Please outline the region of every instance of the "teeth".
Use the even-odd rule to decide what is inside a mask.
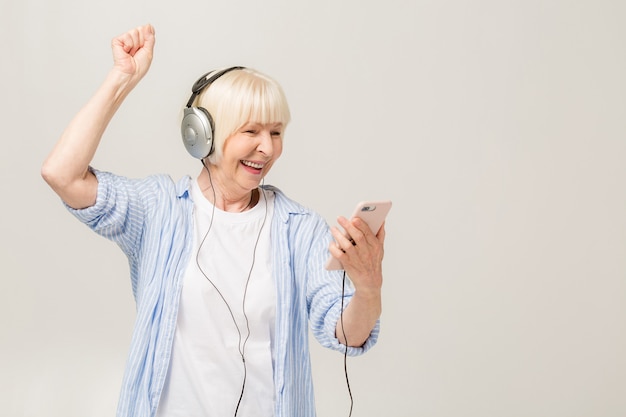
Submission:
[[[257,169],[261,169],[263,168],[263,164],[256,163],[249,161],[242,161],[243,164],[250,167]]]

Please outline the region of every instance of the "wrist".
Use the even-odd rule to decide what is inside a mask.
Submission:
[[[115,67],[113,67],[106,76],[103,87],[107,88],[115,101],[122,101],[132,90],[136,86],[137,82],[133,81],[132,75],[124,72]]]
[[[360,288],[362,289],[356,289],[352,298],[352,302],[356,302],[361,305],[367,306],[368,310],[372,309],[380,312],[382,308],[382,298],[381,289],[371,288],[366,289]]]

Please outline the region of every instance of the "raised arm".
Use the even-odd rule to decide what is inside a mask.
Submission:
[[[131,30],[124,34],[113,39],[111,44],[114,64],[100,87],[83,108],[76,114],[43,164],[41,172],[42,176],[55,192],[70,206],[77,209],[91,206],[95,203],[97,194],[97,179],[88,169],[106,128],[122,102],[148,71],[152,60],[155,40],[154,31],[152,25],[146,25]]]

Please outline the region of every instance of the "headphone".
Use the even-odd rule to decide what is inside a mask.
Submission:
[[[209,72],[205,74],[196,81],[192,87],[192,94],[185,108],[181,126],[181,133],[184,145],[188,152],[194,157],[202,160],[213,152],[214,132],[214,122],[212,117],[208,111],[202,107],[196,107],[192,105],[197,96],[217,79],[230,71],[244,69],[244,67],[239,66],[235,66],[218,71],[209,77],[214,71]]]

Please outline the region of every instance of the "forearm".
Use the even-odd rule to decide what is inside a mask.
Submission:
[[[354,347],[360,347],[366,342],[377,322],[382,311],[381,293],[379,289],[367,293],[364,291],[356,291],[350,302],[343,312],[342,317],[338,320],[336,328],[336,335],[340,343]]]
[[[128,84],[128,77],[116,70],[112,69],[96,92],[87,103],[75,116],[67,127],[46,161],[46,165],[50,166],[54,171],[65,177],[78,177],[83,176],[96,151],[105,130],[118,108],[130,91]]]
[[[44,178],[50,185],[62,198],[71,193],[74,187],[79,187],[80,181],[89,181],[88,167],[91,162],[105,130],[117,110],[130,91],[128,84],[128,77],[115,70],[111,70],[102,84],[88,102],[74,117],[63,133],[42,167],[42,174]]]

